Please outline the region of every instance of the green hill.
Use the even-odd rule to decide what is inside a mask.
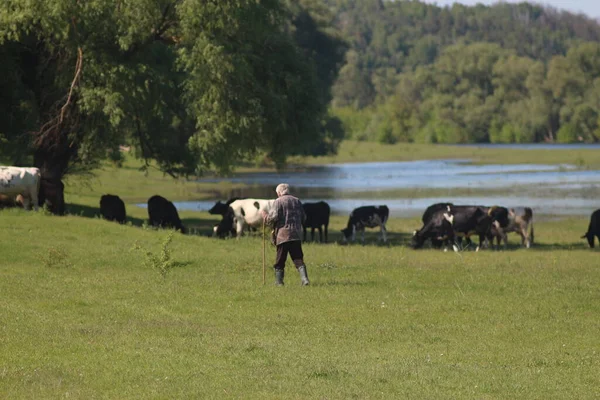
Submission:
[[[444,8],[416,1],[348,0],[327,0],[336,16],[336,25],[351,46],[333,89],[332,105],[336,114],[344,121],[347,137],[385,142],[430,142],[453,143],[486,142],[597,141],[600,136],[598,117],[600,93],[600,26],[597,21],[585,17],[530,3],[483,5],[469,7],[458,4]]]

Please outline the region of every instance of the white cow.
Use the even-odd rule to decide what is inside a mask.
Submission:
[[[236,236],[241,237],[246,226],[257,228],[261,228],[263,219],[261,213],[263,210],[268,213],[272,208],[275,200],[259,199],[248,199],[235,200],[229,206],[229,210],[223,217],[222,221],[214,227],[214,232],[219,236],[226,236],[231,229],[235,227]]]
[[[41,175],[38,168],[25,168],[10,166],[0,166],[0,193],[9,196],[15,196],[22,195],[23,199],[23,206],[25,210],[29,209],[31,204],[36,211],[38,210],[38,197],[41,179]]]

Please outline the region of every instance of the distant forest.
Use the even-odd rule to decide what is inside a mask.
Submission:
[[[334,15],[334,26],[348,45],[344,63],[332,88],[331,110],[333,114],[341,119],[347,138],[378,141],[383,143],[406,142],[436,143],[595,142],[600,138],[600,26],[594,19],[528,3],[467,6],[459,5],[444,8],[415,1],[349,0],[325,0]]]

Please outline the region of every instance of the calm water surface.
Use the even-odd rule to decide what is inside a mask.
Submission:
[[[334,164],[315,167],[300,172],[272,173],[253,173],[240,175],[227,179],[206,179],[199,182],[227,182],[267,186],[272,193],[272,187],[282,182],[286,182],[296,188],[327,188],[334,191],[361,191],[418,188],[500,188],[518,185],[545,184],[557,185],[579,183],[600,182],[599,171],[576,170],[573,166],[567,165],[522,164],[510,165],[472,165],[466,160],[423,160],[404,162],[381,162]]]
[[[311,167],[298,172],[241,174],[227,179],[204,179],[199,182],[229,182],[250,185],[237,195],[252,197],[274,198],[274,186],[282,182],[288,182],[305,202],[323,200],[329,203],[334,213],[345,214],[358,206],[387,204],[395,216],[419,215],[431,203],[448,201],[460,204],[502,205],[509,207],[532,206],[536,213],[589,215],[593,210],[600,208],[600,198],[595,197],[595,193],[600,193],[600,171],[578,170],[570,165],[521,164],[513,165],[471,165],[468,160],[423,160],[406,162],[380,162],[336,164]],[[385,191],[401,189],[408,190],[426,188],[449,190],[474,189],[506,190],[506,195],[491,194],[487,196],[456,196],[417,198],[386,197]],[[223,200],[229,195],[224,193],[221,199],[175,203],[178,209],[207,211],[217,200]],[[553,189],[555,194],[551,196],[539,196],[540,188]],[[384,194],[375,196],[376,192]]]

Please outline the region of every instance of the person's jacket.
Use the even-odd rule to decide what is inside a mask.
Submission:
[[[274,228],[275,242],[276,245],[288,242],[301,240],[302,236],[302,225],[306,217],[301,201],[296,197],[289,195],[284,195],[275,200],[272,208],[267,217],[266,224]]]

